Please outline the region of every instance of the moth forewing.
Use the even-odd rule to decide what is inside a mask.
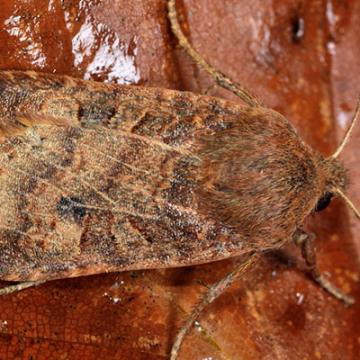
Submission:
[[[199,199],[203,180],[198,177],[205,165],[198,137],[207,138],[225,130],[241,119],[247,119],[251,114],[249,108],[221,100],[175,91],[137,87],[117,86],[51,75],[20,72],[0,72],[0,83],[2,88],[3,136],[0,153],[3,170],[0,176],[2,203],[7,205],[0,209],[1,250],[3,255],[0,270],[2,279],[19,281],[40,280],[77,276],[112,271],[181,266],[213,261],[248,252],[254,246],[245,242],[245,236],[205,210]],[[11,130],[5,127],[8,122]]]

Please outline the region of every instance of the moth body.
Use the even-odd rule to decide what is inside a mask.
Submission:
[[[0,164],[0,197],[2,205],[0,209],[0,278],[4,280],[39,280],[88,275],[101,272],[184,266],[214,261],[249,252],[278,247],[290,239],[319,201],[335,188],[343,189],[346,183],[345,171],[336,159],[330,160],[308,147],[285,118],[272,110],[260,107],[241,106],[224,100],[183,92],[159,89],[105,84],[59,76],[26,72],[0,72]]]

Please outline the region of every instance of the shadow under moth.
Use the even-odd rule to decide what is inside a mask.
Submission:
[[[170,90],[108,84],[34,72],[4,71],[0,72],[0,237],[0,279],[21,282],[1,290],[2,295],[54,279],[117,271],[188,266],[244,255],[246,259],[224,278],[211,286],[178,333],[172,349],[171,358],[176,359],[184,337],[205,306],[213,301],[265,251],[278,248],[287,242],[294,241],[299,245],[315,280],[325,289],[348,305],[354,301],[331,284],[317,271],[312,238],[301,229],[305,218],[313,211],[319,211],[326,207],[334,195],[342,197],[359,218],[359,213],[344,193],[347,181],[345,170],[337,158],[346,143],[359,115],[359,105],[350,127],[338,149],[332,156],[326,158],[305,144],[288,121],[280,114],[263,106],[244,88],[230,80],[213,68],[192,48],[183,34],[177,21],[174,0],[169,2],[169,16],[173,30],[179,41],[197,63],[212,74],[216,82],[238,95],[245,105],[238,104],[217,98]]]

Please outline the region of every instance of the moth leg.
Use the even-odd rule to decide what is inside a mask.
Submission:
[[[250,254],[248,258],[244,261],[237,265],[235,269],[219,281],[214,284],[209,288],[200,301],[191,313],[185,323],[178,332],[171,350],[171,360],[176,360],[178,356],[181,345],[185,336],[189,331],[193,324],[205,307],[214,301],[218,297],[242,274],[257,260],[258,254],[254,252]]]
[[[295,244],[301,248],[302,255],[313,279],[324,289],[336,298],[344,302],[345,304],[350,305],[354,303],[354,299],[350,296],[346,294],[334,285],[321,274],[317,266],[316,257],[316,253],[314,244],[315,236],[312,234],[308,234],[302,230],[297,230],[294,237]]]
[[[205,90],[204,95],[208,95],[211,96],[210,92],[214,90],[216,86],[217,85],[213,84],[211,85]]]
[[[177,12],[175,2],[175,0],[168,0],[168,14],[171,25],[172,30],[178,40],[179,43],[196,63],[210,74],[218,85],[232,92],[250,106],[259,106],[261,105],[257,99],[244,87],[237,83],[233,81],[222,73],[209,64],[205,60],[191,45],[184,34],[178,21]]]
[[[16,292],[32,287],[37,286],[46,282],[47,281],[30,281],[26,282],[23,282],[13,285],[8,286],[4,288],[0,289],[0,296],[2,296],[10,294]]]

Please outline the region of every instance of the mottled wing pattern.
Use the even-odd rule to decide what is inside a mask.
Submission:
[[[197,184],[196,175],[202,161],[197,157],[194,138],[217,131],[236,117],[250,116],[248,108],[233,105],[221,100],[168,90],[108,85],[49,75],[37,75],[33,73],[3,72],[0,76],[0,105],[2,140],[0,147],[0,199],[0,278],[8,280],[26,280],[47,279],[111,271],[180,266],[216,260],[249,250],[229,228],[202,213],[194,194]]]

